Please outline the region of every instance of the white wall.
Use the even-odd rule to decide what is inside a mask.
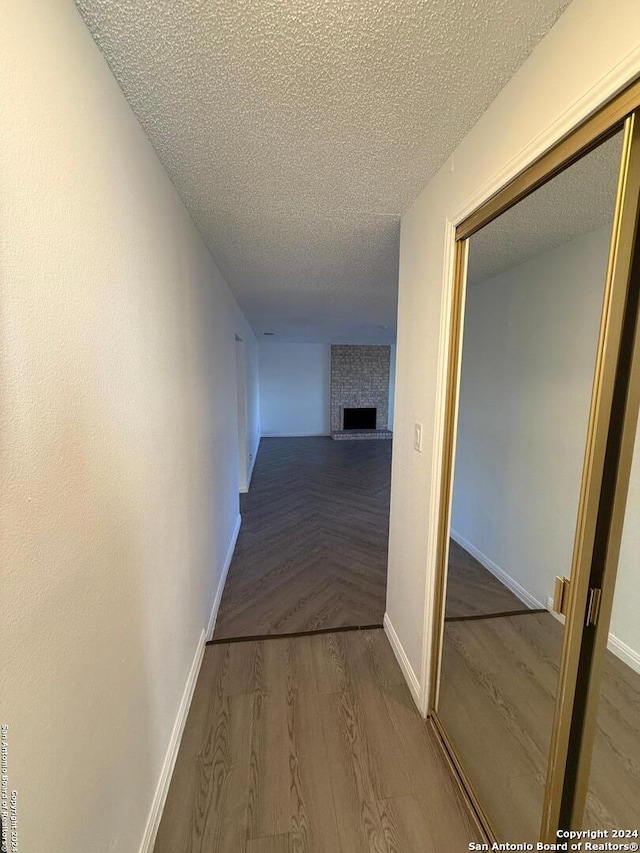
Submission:
[[[615,591],[610,631],[610,647],[638,671],[640,671],[640,620],[638,616],[640,609],[640,525],[638,521],[640,517],[640,425],[636,433],[633,463],[632,466]]]
[[[574,0],[553,28],[401,219],[397,361],[390,531],[387,621],[408,678],[423,707],[428,693],[432,603],[435,573],[443,415],[443,379],[446,357],[453,244],[452,222],[458,222],[640,71],[640,21],[635,0]],[[423,423],[423,453],[413,449],[413,422]]]
[[[596,347],[611,229],[608,225],[467,290],[452,523],[453,537],[535,599],[530,605],[544,608],[553,593],[555,575],[570,573]],[[640,576],[636,568],[640,565],[640,432],[636,442],[610,633],[610,649],[636,668],[640,668]]]
[[[255,339],[74,6],[53,0],[6,0],[0,6],[0,184],[0,234],[2,257],[2,476],[0,716],[9,727],[9,785],[19,792],[20,849],[83,852],[138,851],[190,671],[196,670],[209,617],[238,517],[235,332],[245,340],[255,362]],[[256,431],[255,386],[250,392]]]
[[[262,436],[330,435],[330,344],[262,343],[258,345],[260,393],[260,415]]]
[[[246,342],[236,335],[236,379],[238,410],[238,474],[239,492],[244,493],[248,491],[257,455],[260,437],[259,386],[257,344],[252,333]]]
[[[612,225],[581,236],[467,290],[452,517],[452,536],[513,589],[524,594],[527,605],[544,608],[553,596],[555,575],[570,574],[598,333]],[[610,635],[610,649],[636,668],[640,668],[640,574],[640,538],[637,521],[640,515],[640,444],[637,438],[622,545]]]
[[[470,544],[535,598],[535,606],[544,607],[548,596],[553,596],[554,576],[570,572],[591,394],[611,230],[609,226],[577,238],[467,290],[452,520],[456,538]]]
[[[236,337],[235,345],[236,357],[236,381],[237,403],[238,451],[238,472],[239,492],[247,491],[247,485],[249,465],[249,459],[247,435],[247,399],[245,346],[241,339]]]
[[[261,435],[259,374],[258,351],[259,347],[252,330],[247,326],[242,336],[245,348],[246,410],[246,429],[247,477],[245,486],[248,490],[257,456]]]

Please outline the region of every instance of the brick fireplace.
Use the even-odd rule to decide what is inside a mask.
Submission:
[[[331,345],[331,393],[330,400],[331,436],[336,440],[348,440],[370,438],[391,438],[392,434],[388,427],[388,411],[390,364],[390,346],[348,345]],[[352,424],[367,423],[365,428],[352,427]]]

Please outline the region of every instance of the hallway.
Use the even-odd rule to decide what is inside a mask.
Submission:
[[[381,626],[385,607],[391,441],[335,441],[325,438],[262,438],[250,491],[241,498],[242,525],[218,615],[213,641],[206,650],[155,845],[155,853],[294,853],[409,853],[445,853],[468,849],[469,840],[482,840],[428,722],[420,718],[387,638]],[[285,636],[320,630],[308,636]]]
[[[471,806],[441,747],[449,729],[471,756],[469,775],[500,762],[486,752],[501,745],[518,768],[481,793],[510,830],[517,807],[537,796],[558,670],[558,619],[525,607],[545,608],[558,572],[569,572],[571,539],[580,530],[582,570],[569,598],[576,680],[602,695],[594,765],[602,783],[589,794],[589,829],[630,821],[640,812],[640,451],[627,469],[637,394],[630,384],[634,319],[640,188],[640,20],[636,0],[457,0],[423,3],[112,0],[7,0],[0,4],[2,404],[0,551],[4,654],[0,656],[0,739],[7,804],[0,831],[20,853],[460,853],[475,839],[482,806]],[[588,586],[590,528],[569,512],[586,459],[590,520],[629,499],[625,536],[616,533],[624,513],[596,524],[591,541],[607,554],[602,586]],[[557,768],[546,817],[575,794],[590,752],[576,749]],[[442,635],[450,681],[439,693],[454,711],[440,729],[436,704]],[[490,576],[454,545],[445,605],[443,555],[450,535],[497,573]],[[577,656],[583,592],[596,643]],[[576,416],[595,402],[588,443]],[[613,638],[601,685],[598,678],[607,631]],[[580,725],[568,731],[569,702],[562,729],[583,746]],[[371,430],[376,440],[353,440],[348,428]],[[604,347],[582,357],[600,328]],[[539,219],[517,213],[530,198]],[[617,409],[625,409],[625,429],[613,428]],[[496,247],[481,237],[495,221]],[[535,203],[548,187],[553,203]]]
[[[242,524],[216,623],[214,640],[356,626],[381,626],[385,608],[390,487],[391,445],[390,440],[334,441],[327,437],[262,438],[249,493],[241,497]]]
[[[468,849],[469,840],[481,840],[427,722],[420,718],[383,631],[371,630],[209,646],[206,651],[155,846],[155,853],[362,853],[451,853]]]

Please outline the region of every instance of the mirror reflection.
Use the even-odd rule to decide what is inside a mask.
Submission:
[[[621,134],[613,137],[470,238],[444,634],[438,716],[497,839],[511,841],[538,840],[563,634],[562,615],[552,610],[556,577],[570,574],[593,379],[621,152]]]
[[[608,641],[599,693],[596,730],[591,763],[591,773],[586,802],[583,829],[640,830],[640,524],[640,429],[636,435],[619,560],[618,564]],[[638,841],[637,837],[625,841]]]

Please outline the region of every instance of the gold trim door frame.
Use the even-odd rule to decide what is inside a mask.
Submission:
[[[636,112],[627,118],[609,263],[591,411],[591,417],[572,570],[576,580],[571,594],[546,792],[543,828],[544,840],[555,840],[556,829],[580,829],[587,791],[603,663],[606,650],[640,399],[640,349],[638,337],[640,274],[638,236],[638,217],[640,206],[640,113]],[[599,613],[589,611],[592,590],[599,598]]]
[[[540,834],[540,841],[555,842],[558,829],[580,829],[587,788],[602,664],[606,648],[640,396],[640,344],[637,333],[640,296],[640,252],[638,248],[638,219],[640,203],[640,118],[637,112],[626,113],[640,105],[640,86],[636,83],[585,123],[457,227],[453,294],[452,298],[441,490],[438,532],[437,573],[429,712],[490,839],[494,840],[491,827],[465,777],[464,769],[437,716],[441,664],[449,536],[452,500],[467,263],[468,237],[624,127],[624,139],[598,346],[572,563],[570,588]],[[599,615],[595,625],[587,623],[588,602],[592,590],[601,590]]]

